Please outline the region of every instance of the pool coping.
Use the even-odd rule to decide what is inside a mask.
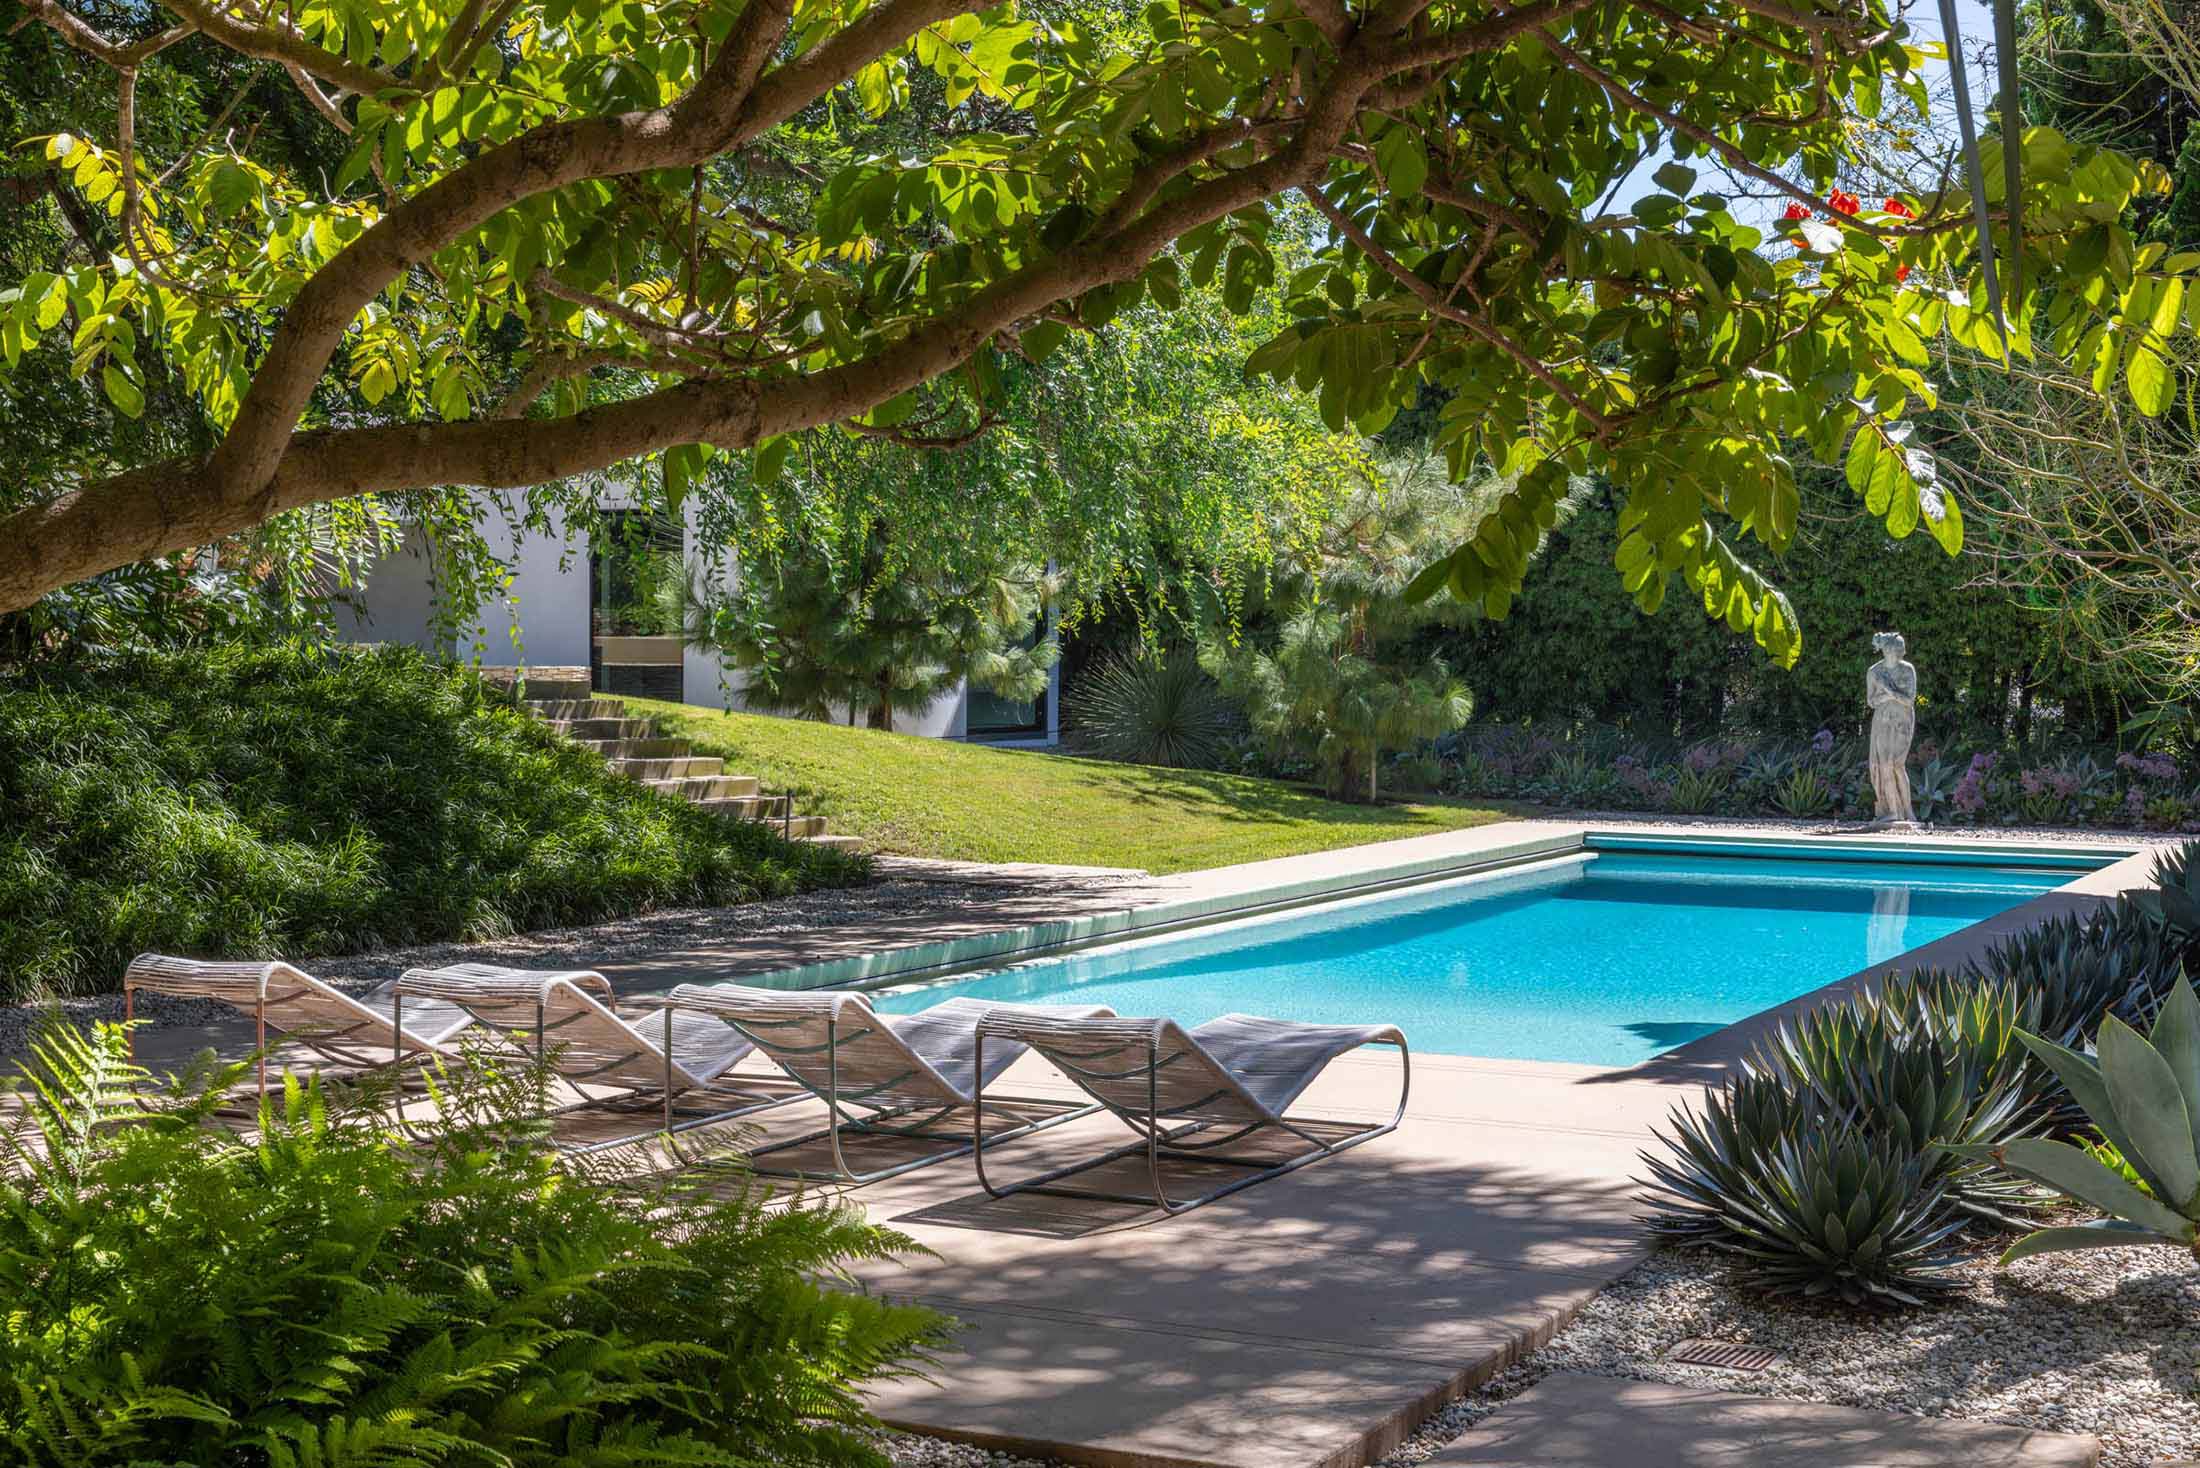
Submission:
[[[1809,1008],[1891,969],[1947,960],[1918,956],[1993,925],[1999,935],[2011,914],[2026,914],[2019,927],[2071,909],[2063,895],[2144,859],[2146,871],[2127,872],[2098,898],[2144,883],[2161,843],[2133,839],[2059,840],[1860,831],[1817,833],[1745,825],[1680,828],[1613,821],[1515,821],[1452,832],[1189,873],[1163,880],[1180,894],[1143,904],[844,956],[741,978],[738,982],[757,987],[796,989],[918,986],[1059,955],[1475,875],[1490,875],[1530,863],[1603,850],[1696,849],[1719,854],[1788,854],[1818,859],[1837,854],[1975,864],[2059,865],[2090,857],[2102,863],[2050,892],[1884,963],[1825,985],[1615,1074],[1645,1079],[1670,1057],[1682,1056],[1681,1070],[1702,1066],[1724,1052],[1714,1042],[1745,1026],[1755,1034],[1798,1007]]]

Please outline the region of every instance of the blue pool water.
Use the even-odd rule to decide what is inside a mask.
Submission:
[[[1124,1015],[1171,1017],[1188,1026],[1234,1011],[1327,1023],[1398,1023],[1414,1048],[1430,1052],[1610,1065],[1632,1064],[1959,929],[2068,882],[2093,861],[2062,868],[1608,853],[1574,857],[1498,876],[1473,877],[1050,959],[936,986],[876,996],[886,1012],[913,1012],[950,997],[1106,1003]]]

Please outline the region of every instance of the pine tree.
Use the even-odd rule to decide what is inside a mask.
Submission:
[[[898,559],[885,520],[873,520],[852,561],[815,539],[791,542],[766,561],[747,565],[739,591],[726,601],[714,601],[691,581],[674,589],[687,603],[681,622],[688,642],[722,654],[746,675],[744,698],[753,707],[820,720],[863,715],[871,727],[891,731],[899,720],[920,717],[960,681],[1018,701],[1043,696],[1058,651],[1050,639],[1033,636],[1055,591],[1051,576],[1024,568],[916,566]]]
[[[1493,497],[1480,488],[1451,484],[1440,456],[1414,454],[1387,460],[1327,523],[1308,554],[1278,572],[1270,598],[1271,631],[1236,641],[1214,628],[1204,637],[1200,660],[1230,695],[1242,701],[1253,729],[1275,757],[1311,759],[1333,796],[1370,802],[1378,797],[1381,757],[1462,726],[1471,714],[1471,699],[1431,634],[1479,617],[1479,609],[1447,596],[1409,602],[1402,593],[1419,570],[1470,537]]]

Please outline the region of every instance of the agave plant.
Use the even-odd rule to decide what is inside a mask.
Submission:
[[[1734,1254],[1745,1278],[1772,1293],[1838,1297],[1852,1304],[1915,1304],[1949,1285],[1946,1273],[1956,1258],[1948,1243],[1964,1224],[1932,1162],[1895,1137],[1879,1135],[1854,1118],[1829,1110],[1821,1099],[1770,1073],[1753,1072],[1706,1098],[1700,1113],[1675,1112],[1670,1157],[1643,1154],[1653,1174],[1651,1231],[1675,1244],[1713,1247]]]
[[[1792,818],[1805,819],[1825,815],[1834,807],[1835,793],[1823,774],[1814,767],[1803,765],[1794,769],[1772,794],[1773,804],[1784,814]]]
[[[1920,821],[1930,822],[1945,814],[1951,805],[1955,788],[1962,773],[1958,768],[1936,754],[1912,775],[1913,811]]]
[[[2200,942],[2200,842],[2187,842],[2158,858],[2153,888],[2132,893],[2132,899],[2151,917],[2166,927],[2189,954]]]
[[[1943,1150],[1966,1160],[1991,1163],[2104,1211],[2107,1217],[2083,1224],[2038,1230],[2020,1239],[2001,1256],[2002,1265],[2032,1255],[2073,1249],[2159,1243],[2185,1247],[2200,1261],[2200,1082],[2200,1000],[2187,982],[2174,986],[2147,1036],[2112,1016],[2100,1028],[2096,1058],[2026,1033],[2020,1038],[2052,1068],[2138,1182],[2133,1182],[2085,1148],[2042,1138],[2027,1138],[1996,1145],[1950,1145]]]

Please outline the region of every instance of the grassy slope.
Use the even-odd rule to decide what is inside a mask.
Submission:
[[[1506,818],[1506,810],[1449,802],[1369,807],[1342,804],[1279,782],[1233,775],[1160,769],[1037,752],[994,748],[765,716],[718,713],[654,700],[628,699],[631,712],[659,716],[669,731],[693,740],[699,752],[724,755],[729,772],[757,775],[770,790],[794,790],[799,810],[829,816],[833,830],[862,836],[880,851],[968,860],[1040,862],[1184,871],[1478,825]]]
[[[863,863],[670,800],[612,773],[600,757],[566,743],[467,676],[436,670],[408,653],[324,655],[236,649],[208,654],[147,655],[0,678],[0,998],[114,989],[131,954],[148,949],[216,957],[292,957],[601,920],[667,904],[725,904],[861,879]]]

